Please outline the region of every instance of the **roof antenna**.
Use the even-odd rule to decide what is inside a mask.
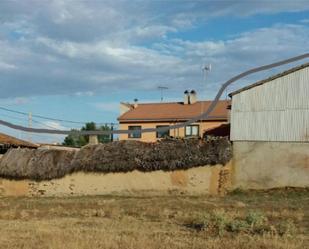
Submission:
[[[207,79],[207,74],[211,71],[212,67],[211,64],[210,64],[203,66],[203,67],[202,69],[204,73],[205,71],[205,83]],[[201,105],[201,115],[204,111],[204,103],[202,100]]]
[[[205,71],[205,77],[209,71],[210,72],[212,68],[211,64],[207,64],[209,65],[205,65],[203,68],[203,71]]]
[[[161,98],[161,102],[163,102],[163,91],[168,89],[168,87],[162,86],[158,86],[159,91],[160,89]]]

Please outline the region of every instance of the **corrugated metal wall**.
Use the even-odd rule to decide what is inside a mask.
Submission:
[[[231,135],[231,141],[282,141],[309,142],[309,66],[298,71],[294,72],[261,85],[239,93],[232,97]]]

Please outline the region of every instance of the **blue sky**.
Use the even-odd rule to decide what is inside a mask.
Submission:
[[[135,1],[6,1],[2,0],[0,6],[0,106],[17,110],[56,118],[80,121],[115,122],[119,112],[119,101],[132,102],[135,97],[141,102],[156,102],[161,99],[157,86],[165,86],[169,88],[164,94],[165,101],[181,101],[184,89],[197,89],[199,99],[211,99],[224,81],[246,69],[304,53],[309,51],[309,1]],[[251,76],[230,87],[229,91],[287,68],[286,66],[272,71]],[[71,129],[73,124],[38,119],[39,123],[33,123],[34,127],[54,127],[58,129]],[[0,111],[1,119],[28,126],[27,117],[16,114]],[[31,140],[47,142],[61,141],[61,136],[33,135]],[[0,126],[0,131],[26,139],[30,136]],[[212,64],[212,71],[206,75],[201,68],[207,64]]]

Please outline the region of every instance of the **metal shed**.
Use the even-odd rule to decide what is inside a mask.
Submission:
[[[231,125],[231,141],[263,141],[292,142],[309,142],[309,63],[307,63],[271,77],[241,89],[230,94],[232,98]]]
[[[309,63],[307,63],[248,86],[230,94],[232,98],[231,121],[231,139],[233,142],[233,180],[236,187],[250,189],[262,189],[284,187],[309,187]]]

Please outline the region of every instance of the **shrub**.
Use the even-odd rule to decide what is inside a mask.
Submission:
[[[213,214],[212,221],[213,227],[214,227],[217,234],[217,235],[222,236],[226,230],[227,227],[230,222],[230,221],[225,212],[223,211],[218,211]]]
[[[223,236],[227,232],[234,233],[257,234],[261,235],[267,233],[273,232],[282,236],[290,236],[296,233],[296,228],[292,220],[283,221],[278,224],[271,224],[265,215],[261,212],[251,211],[242,217],[233,217],[223,210],[213,211],[211,214],[207,213],[200,216],[194,218],[187,227],[193,228],[199,231],[205,231],[211,235],[218,236]]]
[[[249,212],[245,218],[246,222],[251,226],[253,227],[254,226],[262,226],[267,219],[262,213],[258,212],[250,211],[252,212]]]
[[[250,226],[246,221],[242,220],[234,220],[229,223],[227,229],[228,227],[228,231],[237,233],[246,232],[250,229]]]

